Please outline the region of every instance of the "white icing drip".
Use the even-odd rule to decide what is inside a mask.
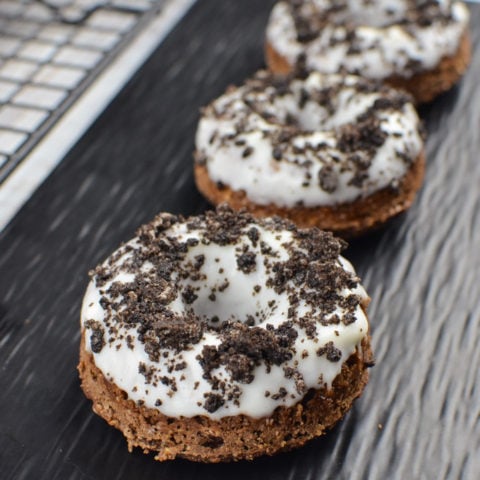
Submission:
[[[318,339],[314,340],[308,337],[303,329],[298,330],[299,335],[294,344],[295,352],[291,360],[279,366],[273,365],[268,373],[264,363],[254,369],[254,379],[250,384],[238,383],[241,393],[238,406],[229,401],[213,413],[207,412],[202,405],[211,388],[197,359],[205,345],[217,345],[221,342],[214,330],[205,331],[201,341],[182,353],[180,358],[171,350],[177,361],[186,361],[186,369],[168,373],[169,377],[175,377],[177,390],[171,393],[170,387],[159,382],[155,385],[147,384],[145,376],[139,372],[139,364],[143,363],[148,368],[167,373],[170,361],[161,356],[158,362],[152,361],[145,351],[145,345],[138,340],[136,330],[123,323],[116,324],[117,332],[111,334],[106,323],[107,315],[100,303],[101,297],[106,295],[113,280],[98,288],[93,279],[88,287],[84,298],[81,317],[87,351],[93,353],[95,364],[107,378],[127,393],[129,398],[172,417],[202,415],[217,419],[227,416],[242,414],[257,418],[270,415],[279,405],[292,406],[304,396],[296,390],[294,379],[286,378],[283,368],[287,366],[294,367],[296,362],[307,388],[320,388],[325,385],[330,386],[340,372],[343,362],[358,348],[368,332],[368,321],[360,305],[355,312],[355,321],[347,326],[342,323],[323,327],[317,323]],[[267,323],[276,327],[286,321],[289,304],[287,294],[279,294],[265,285],[263,261],[260,257],[259,247],[254,248],[245,235],[236,247],[246,244],[257,253],[256,271],[245,275],[237,269],[235,264],[236,252],[233,246],[201,245],[190,248],[184,261],[193,261],[198,254],[205,254],[205,261],[200,272],[207,273],[208,281],[188,282],[201,287],[193,307],[198,315],[211,317],[215,315],[224,320],[233,316],[244,322],[246,316],[259,310],[264,312],[257,320],[257,326],[265,328]],[[285,260],[289,255],[284,245],[292,239],[291,232],[273,233],[258,226],[260,238],[278,253],[276,260]],[[92,320],[103,324],[105,344],[99,353],[92,352],[90,338]],[[331,341],[341,353],[341,361],[331,362],[324,356],[317,356],[316,350]],[[213,303],[207,298],[210,288],[223,283],[225,274],[219,272],[222,267],[228,274],[229,286],[221,293],[217,291],[217,300]],[[175,224],[168,233],[180,240],[197,237],[195,231],[187,233],[183,224]],[[121,256],[114,263],[121,271],[114,281],[129,281],[131,274],[124,272],[126,262],[131,256],[127,254]],[[340,295],[347,296],[354,293],[367,303],[368,297],[363,287],[357,286],[353,291],[343,290]],[[185,307],[179,295],[169,306],[174,311],[182,311]],[[313,310],[302,301],[296,310],[299,316]],[[339,264],[346,270],[354,274],[353,268],[348,261],[339,256]],[[229,379],[229,374],[221,367],[211,372],[218,377]],[[277,399],[272,398],[283,387],[287,393],[283,398]],[[122,251],[132,245],[138,248],[137,240],[133,240],[118,250]],[[256,284],[261,284],[261,291],[251,295]],[[272,299],[277,303],[274,309],[267,306]],[[147,261],[141,268],[151,268]],[[340,309],[336,309],[339,315],[345,313]],[[130,349],[126,339],[130,335]],[[266,391],[272,392],[269,397],[265,396]],[[302,359],[305,350],[309,355]],[[155,403],[161,398],[161,406]]]
[[[358,0],[347,1],[349,7],[348,20],[356,22],[355,33],[361,52],[348,53],[348,44],[344,42],[345,30],[341,23],[345,14],[334,15],[332,20],[338,20],[339,24],[332,23],[325,26],[316,38],[307,43],[302,43],[297,40],[297,32],[290,8],[286,2],[280,2],[273,8],[267,29],[267,40],[277,52],[291,64],[295,65],[300,54],[306,54],[307,67],[325,73],[335,73],[343,69],[352,73],[358,73],[367,78],[382,79],[395,75],[409,77],[414,73],[408,66],[412,60],[426,71],[434,68],[444,57],[454,55],[458,50],[461,38],[468,26],[469,14],[467,7],[461,2],[439,1],[442,12],[451,13],[451,20],[447,24],[437,21],[428,26],[408,25],[408,31],[404,26],[393,23],[404,18],[408,1],[378,0],[368,5]],[[330,0],[314,0],[306,3],[306,8],[321,11],[333,4]],[[386,12],[393,11],[391,18]],[[341,41],[333,44],[332,39]]]
[[[221,182],[236,191],[244,190],[251,202],[263,205],[272,203],[282,207],[293,207],[300,202],[307,207],[328,206],[351,201],[370,195],[401,179],[409,167],[402,157],[416,159],[423,149],[423,142],[419,131],[419,121],[416,111],[410,103],[397,110],[377,113],[382,130],[389,134],[385,142],[371,158],[371,166],[365,171],[369,177],[360,185],[351,182],[356,170],[345,166],[347,155],[336,148],[339,127],[352,122],[383,95],[379,93],[359,93],[354,89],[359,78],[313,73],[304,81],[296,80],[291,83],[292,94],[275,98],[273,102],[264,101],[262,92],[255,92],[256,99],[262,102],[262,107],[277,120],[271,123],[244,104],[245,87],[241,87],[213,102],[213,110],[207,111],[200,121],[196,137],[197,151],[206,158],[206,167],[213,182]],[[274,146],[271,137],[282,130],[287,114],[294,116],[305,131],[294,136],[283,160],[279,162],[273,159]],[[333,113],[329,112],[317,102],[309,100],[301,110],[298,105],[302,89],[312,93],[321,89],[338,85],[340,81],[346,83],[342,90],[331,98],[335,108]],[[334,192],[326,192],[318,184],[318,175],[324,164],[332,167],[338,179],[338,186]],[[294,147],[316,146],[323,144],[329,145],[317,153],[311,149],[301,153],[294,151]],[[228,139],[229,134],[235,134],[237,124],[245,122],[245,132]],[[252,153],[245,158],[243,154],[247,145],[253,148]],[[238,139],[244,140],[246,144],[238,145]],[[305,184],[306,175],[312,180]],[[262,133],[269,132],[270,136]]]

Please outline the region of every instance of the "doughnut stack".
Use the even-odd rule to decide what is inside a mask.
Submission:
[[[324,433],[348,412],[368,382],[368,369],[374,364],[366,309],[370,300],[351,264],[341,254],[347,243],[333,236],[355,237],[382,225],[411,206],[424,178],[424,131],[414,104],[430,101],[459,81],[469,62],[468,11],[462,2],[443,0],[292,0],[279,2],[272,11],[266,33],[266,59],[269,70],[259,71],[239,87],[232,87],[203,109],[197,131],[194,170],[197,187],[217,209],[188,219],[162,212],[89,274],[91,279],[82,304],[79,371],[85,395],[92,401],[94,411],[125,435],[130,450],[135,446],[163,461],[178,457],[201,462],[236,461],[291,450]]]
[[[460,79],[470,60],[469,13],[464,3],[450,0],[291,0],[278,2],[273,9],[266,30],[266,59],[270,72],[259,72],[239,88],[230,87],[224,95],[205,108],[197,130],[195,172],[197,187],[210,202],[217,205],[225,201],[235,209],[245,208],[257,216],[281,215],[304,227],[316,226],[347,238],[358,236],[378,227],[410,207],[423,181],[424,172],[423,127],[415,109],[415,104],[428,102],[449,89]]]

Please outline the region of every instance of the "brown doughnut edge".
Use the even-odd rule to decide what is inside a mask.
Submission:
[[[331,389],[310,390],[302,401],[291,407],[278,407],[270,417],[257,419],[242,415],[213,420],[205,416],[185,417],[174,418],[165,416],[156,410],[140,406],[127,398],[127,394],[115,385],[107,380],[95,364],[92,354],[85,350],[84,331],[82,337],[78,369],[84,394],[93,402],[93,411],[122,432],[126,438],[129,451],[138,446],[145,453],[155,452],[155,460],[164,461],[178,457],[200,462],[213,462],[247,460],[263,455],[270,455],[302,446],[308,441],[323,434],[345,415],[356,398],[360,396],[368,380],[368,368],[374,365],[369,336],[362,341],[362,347],[349,357],[342,367],[341,373],[335,378]]]
[[[273,204],[265,205],[258,205],[250,201],[244,191],[235,191],[224,185],[218,185],[210,179],[206,166],[198,163],[194,166],[196,184],[201,193],[214,205],[225,203],[229,204],[234,210],[246,209],[254,215],[260,217],[264,217],[277,215],[289,219],[302,228],[315,226],[323,230],[331,231],[344,238],[351,238],[365,233],[380,226],[390,219],[398,215],[409,208],[413,202],[416,194],[423,182],[425,167],[425,159],[423,151],[410,167],[397,188],[386,188],[353,202],[331,206],[308,207],[298,206],[290,208],[280,207]]]
[[[418,73],[409,78],[394,76],[385,79],[385,82],[395,88],[406,90],[414,96],[416,102],[420,104],[430,102],[439,95],[451,89],[459,80],[465,72],[471,60],[471,42],[469,33],[467,30],[462,36],[459,47],[456,53],[452,56],[444,57],[434,69],[427,71]],[[269,68],[273,73],[280,74],[288,74],[293,70],[293,66],[267,42],[265,48],[266,62]]]

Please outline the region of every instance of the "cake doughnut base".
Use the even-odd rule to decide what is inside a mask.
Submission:
[[[344,364],[340,373],[335,379],[331,389],[310,390],[301,402],[289,408],[278,407],[270,417],[256,419],[242,415],[213,420],[203,416],[170,418],[155,410],[140,406],[128,399],[126,393],[107,380],[95,364],[92,355],[85,350],[84,334],[82,334],[79,369],[84,394],[93,401],[93,410],[110,424],[122,431],[127,440],[130,452],[135,447],[140,447],[144,453],[155,452],[155,460],[164,461],[178,457],[201,462],[235,461],[273,454],[300,446],[309,440],[321,435],[338,421],[351,407],[354,400],[360,396],[368,380],[368,369],[373,363],[369,337],[365,337],[361,347]]]
[[[453,55],[442,59],[435,69],[418,73],[409,78],[398,76],[393,76],[385,79],[385,82],[395,88],[403,89],[412,94],[417,104],[427,103],[431,101],[439,95],[451,89],[460,79],[467,69],[471,59],[471,42],[468,30],[463,35],[457,52]],[[283,75],[291,72],[294,68],[281,54],[277,52],[268,41],[265,47],[266,62],[269,69],[274,73]]]
[[[369,196],[350,203],[328,206],[309,207],[297,206],[291,208],[281,207],[272,204],[266,205],[259,205],[252,202],[243,191],[235,191],[224,185],[220,186],[210,179],[207,169],[204,165],[195,164],[195,177],[197,186],[201,193],[214,205],[226,203],[236,210],[245,208],[255,216],[264,217],[277,215],[289,219],[301,227],[316,227],[333,232],[344,238],[351,238],[376,228],[409,208],[413,202],[416,193],[422,185],[425,167],[425,158],[423,152],[411,166],[396,189],[388,188],[383,189]]]

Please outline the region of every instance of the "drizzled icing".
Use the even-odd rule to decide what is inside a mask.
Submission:
[[[261,205],[272,204],[283,207],[293,207],[300,204],[308,207],[325,206],[354,201],[390,186],[395,188],[424,148],[418,116],[407,95],[360,77],[312,73],[303,78],[279,78],[265,72],[260,72],[240,88],[231,88],[221,97],[205,108],[197,130],[196,143],[196,161],[205,166],[211,179],[236,191],[244,190],[250,201]]]
[[[345,72],[359,74],[367,78],[382,79],[394,76],[405,77],[434,68],[444,57],[455,55],[468,25],[469,13],[464,3],[450,0],[428,1],[398,0],[344,0],[340,1],[322,0],[297,1],[280,1],[272,10],[266,33],[267,41],[292,67],[300,62],[311,69],[326,73]]]
[[[205,215],[189,219],[163,214],[139,230],[138,236],[121,247],[94,272],[84,299],[81,318],[87,351],[92,353],[96,366],[134,401],[173,417],[203,415],[216,419],[231,415],[244,414],[254,417],[269,416],[279,405],[290,406],[301,400],[309,389],[330,386],[346,361],[368,333],[368,323],[363,309],[368,298],[352,267],[340,254],[343,243],[316,229],[299,231],[290,223],[277,219],[255,220],[249,215],[235,213],[224,207]]]

